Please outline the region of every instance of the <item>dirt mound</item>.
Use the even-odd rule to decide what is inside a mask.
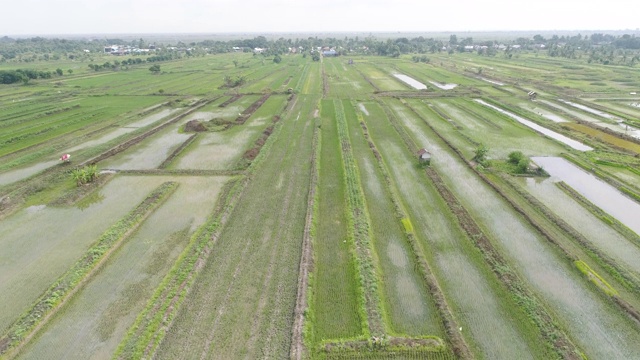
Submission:
[[[201,123],[200,121],[196,120],[192,120],[188,122],[187,122],[184,129],[185,132],[206,132],[207,130],[206,126]]]

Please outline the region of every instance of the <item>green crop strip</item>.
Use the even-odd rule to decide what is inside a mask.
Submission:
[[[607,295],[612,296],[618,295],[618,292],[605,280],[598,274],[589,267],[585,262],[581,260],[574,261],[574,265],[593,283],[600,289],[606,293]]]
[[[351,149],[347,125],[342,102],[335,100],[336,118],[338,133],[342,149],[343,166],[344,168],[348,202],[348,207],[351,213],[348,220],[350,227],[353,231],[353,236],[356,246],[357,262],[363,293],[365,307],[371,336],[380,337],[384,335],[383,324],[378,295],[378,287],[374,264],[372,259],[368,216],[362,188],[359,179],[357,165]]]
[[[147,198],[128,214],[104,232],[93,246],[89,248],[80,260],[46,290],[44,294],[12,325],[7,334],[0,339],[0,343],[5,344],[0,350],[0,354],[4,354],[9,350],[19,345],[26,339],[32,336],[78,289],[100,266],[112,252],[120,246],[155,209],[159,207],[178,186],[176,182],[166,182],[153,191]]]

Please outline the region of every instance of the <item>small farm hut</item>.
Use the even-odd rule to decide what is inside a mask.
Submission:
[[[531,100],[535,100],[537,96],[537,93],[535,91],[532,91],[528,92],[529,99]]]
[[[431,160],[431,153],[426,150],[426,149],[423,148],[418,151],[418,157],[419,161],[424,163],[429,164]]]

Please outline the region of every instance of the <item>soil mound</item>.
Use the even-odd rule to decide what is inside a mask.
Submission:
[[[192,120],[186,123],[184,131],[187,132],[206,132],[207,130],[206,126],[201,123],[200,121],[196,120]]]

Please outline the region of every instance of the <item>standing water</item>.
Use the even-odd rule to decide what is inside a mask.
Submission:
[[[626,226],[640,235],[640,204],[632,200],[615,188],[563,158],[555,157],[533,157],[533,161],[544,168],[550,175],[558,181],[563,181],[574,189],[591,202],[618,220]]]
[[[483,105],[491,108],[499,112],[508,116],[524,125],[525,125],[539,132],[563,143],[577,150],[582,151],[589,151],[594,149],[577,141],[569,138],[563,135],[539,125],[529,120],[523,118],[519,116],[506,111],[493,105],[487,103],[480,99],[475,99],[475,101]]]
[[[427,86],[424,84],[406,75],[402,74],[393,74],[393,76],[397,78],[406,83],[412,87],[419,90],[427,89]]]

